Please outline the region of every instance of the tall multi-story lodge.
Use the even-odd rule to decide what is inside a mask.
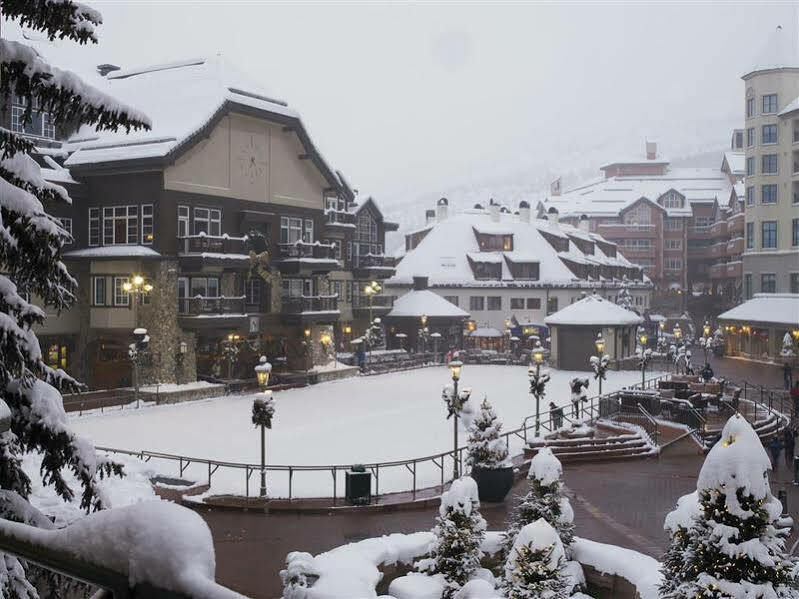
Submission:
[[[85,127],[75,131],[55,131],[47,114],[36,112],[32,123],[23,126],[19,117],[25,108],[15,99],[0,112],[0,125],[35,139],[44,176],[67,187],[74,203],[47,207],[74,237],[63,258],[79,285],[77,305],[60,315],[50,314],[38,337],[50,364],[63,367],[94,388],[107,388],[131,383],[128,349],[134,327],[148,328],[150,339],[149,379],[164,382],[191,381],[199,374],[228,376],[223,347],[229,335],[239,335],[239,361],[230,374],[248,376],[260,352],[293,368],[305,368],[362,331],[371,312],[362,292],[367,283],[393,275],[392,261],[384,257],[384,233],[397,227],[386,221],[373,198],[359,203],[343,175],[332,168],[313,143],[297,111],[242,81],[221,58],[216,57],[130,70],[104,65],[99,68],[107,93],[143,111],[153,122],[152,130],[132,134],[100,132]],[[125,288],[138,275],[153,289],[148,293],[128,293]],[[391,308],[391,297],[372,298],[372,310],[378,314]]]
[[[622,285],[628,285],[636,308],[642,312],[649,308],[652,285],[641,270],[618,253],[616,244],[589,230],[585,219],[576,227],[559,222],[557,211],[553,209],[545,219],[534,219],[529,203],[523,200],[514,211],[493,201],[456,214],[449,214],[448,199],[440,198],[435,210],[427,210],[425,227],[405,234],[406,251],[396,266],[396,274],[385,281],[391,292],[399,296],[412,286],[415,277],[426,277],[429,289],[469,313],[471,320],[467,325],[470,329],[487,328],[505,331],[512,322],[514,327],[529,328],[543,327],[545,317],[595,291],[614,302]]]
[[[653,306],[659,310],[681,310],[687,307],[687,291],[713,294],[717,305],[732,305],[741,295],[741,255],[744,244],[743,184],[743,131],[737,130],[732,135],[731,148],[720,157],[720,168],[673,168],[669,161],[658,154],[656,142],[647,142],[645,156],[613,161],[601,167],[603,175],[563,193],[556,192],[538,205],[539,215],[554,207],[559,211],[562,220],[574,224],[586,216],[590,230],[619,245],[619,250],[628,260],[642,267],[655,286]]]

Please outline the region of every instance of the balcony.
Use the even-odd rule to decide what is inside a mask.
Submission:
[[[688,247],[687,254],[689,261],[696,260],[703,260],[713,258],[712,249],[713,246],[703,246],[701,247]]]
[[[726,248],[726,252],[728,257],[739,257],[743,253],[744,247],[744,237],[737,237],[727,242]]]
[[[745,216],[743,212],[741,212],[730,217],[727,222],[728,224],[728,233],[731,235],[735,235],[737,232],[742,234],[744,230]]]
[[[722,241],[715,244],[711,246],[711,257],[715,258],[719,258],[725,256],[727,252],[727,242]]]
[[[327,273],[337,268],[339,263],[335,256],[335,244],[324,244],[317,241],[312,243],[305,242],[283,243],[279,244],[279,259],[277,264],[281,274],[297,274],[306,275]]]
[[[726,264],[726,277],[736,279],[740,278],[742,275],[742,261],[738,260]]]
[[[198,295],[194,297],[178,298],[178,312],[179,322],[182,327],[193,330],[223,327],[233,329],[242,327],[247,324],[248,316],[245,309],[246,296],[227,297],[223,296],[213,297],[203,297]]]
[[[728,222],[725,220],[719,221],[710,226],[711,235],[714,237],[726,236],[728,231]]]
[[[393,259],[382,254],[367,254],[353,257],[352,263],[353,277],[358,278],[383,279],[388,278],[394,275],[395,271]]]
[[[656,235],[656,228],[654,224],[638,224],[616,223],[602,223],[598,225],[598,232],[604,237],[608,239],[625,239],[654,238]]]
[[[386,313],[393,308],[394,296],[388,295],[377,295],[371,297],[371,309],[373,314]],[[352,307],[353,311],[368,313],[370,309],[370,297],[363,295],[355,295],[352,299]]]
[[[347,211],[331,210],[325,210],[325,227],[328,231],[352,229],[355,229],[355,214]]]
[[[282,297],[281,302],[281,313],[284,319],[295,322],[308,323],[323,323],[334,322],[338,320],[340,313],[338,306],[338,295],[317,295],[311,296]]]
[[[197,235],[178,237],[178,253],[181,270],[199,271],[204,266],[220,266],[245,270],[250,268],[250,259],[245,245],[246,237],[235,237],[227,235],[214,236],[201,233]]]
[[[688,232],[688,239],[710,239],[714,238],[713,225],[708,225],[706,226],[697,226],[689,227]]]
[[[712,265],[708,271],[710,280],[729,279],[736,279],[741,277],[742,271],[742,262],[739,260],[730,262]]]

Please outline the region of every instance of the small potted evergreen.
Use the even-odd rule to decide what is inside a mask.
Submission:
[[[514,473],[505,441],[500,438],[502,423],[486,398],[481,404],[479,412],[474,419],[470,428],[467,463],[471,468],[471,476],[477,483],[480,501],[487,502],[502,502],[512,487],[514,480]]]

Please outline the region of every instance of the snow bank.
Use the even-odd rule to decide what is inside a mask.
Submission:
[[[549,447],[542,447],[532,459],[530,465],[528,475],[528,479],[537,478],[542,485],[550,485],[560,480],[562,475],[562,467],[561,463]]]
[[[641,599],[659,599],[658,588],[661,582],[660,563],[653,558],[629,549],[576,537],[572,545],[572,549],[575,559],[585,566],[591,566],[601,573],[618,575],[629,581],[636,587]]]
[[[0,521],[0,525],[6,534],[53,550],[62,551],[92,564],[124,574],[132,585],[146,583],[191,596],[201,596],[211,599],[241,596],[214,583],[215,557],[210,530],[200,516],[191,510],[164,501],[149,501],[126,507],[96,512],[62,529],[44,530],[8,521]]]

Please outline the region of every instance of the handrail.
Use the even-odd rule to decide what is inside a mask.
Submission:
[[[638,402],[637,407],[640,412],[644,417],[650,424],[650,427],[653,431],[654,435],[653,438],[648,429],[647,432],[656,446],[660,445],[659,444],[659,425],[657,421],[644,406],[639,403]]]

